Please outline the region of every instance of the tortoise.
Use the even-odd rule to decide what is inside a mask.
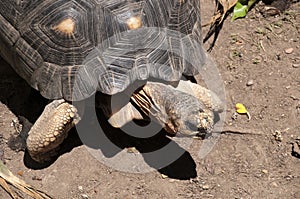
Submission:
[[[220,112],[221,103],[213,92],[197,84],[186,81],[180,81],[182,85],[188,85],[196,94],[186,89],[188,86],[171,87],[167,82],[178,82],[183,75],[193,77],[199,73],[198,68],[207,64],[207,56],[202,47],[202,42],[200,12],[200,0],[194,0],[53,0],[14,0],[0,0],[0,54],[22,78],[26,80],[30,86],[39,91],[42,96],[53,101],[45,107],[44,111],[30,131],[27,140],[27,149],[32,158],[37,161],[43,162],[47,153],[53,150],[62,143],[68,132],[80,119],[76,107],[70,103],[85,99],[97,92],[112,95],[122,92],[130,85],[137,80],[144,80],[146,85],[139,91],[132,95],[132,100],[140,107],[139,111],[130,102],[117,113],[112,115],[108,121],[114,126],[119,127],[133,119],[143,119],[141,112],[154,115],[167,131],[175,133],[179,132],[188,135],[194,135],[201,130],[210,131],[213,126],[214,112]],[[152,82],[151,78],[164,81],[164,83]]]

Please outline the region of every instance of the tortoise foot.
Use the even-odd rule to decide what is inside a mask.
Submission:
[[[80,119],[79,115],[77,114],[77,110],[74,106],[63,100],[55,100],[46,106],[43,112],[33,126],[30,131],[26,142],[28,151],[30,155],[35,161],[40,162],[44,162],[50,160],[52,156],[56,155],[55,152],[59,146],[67,136],[69,131]]]

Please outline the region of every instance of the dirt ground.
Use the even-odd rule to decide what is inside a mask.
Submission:
[[[194,140],[191,146],[176,162],[165,168],[160,168],[148,173],[138,173],[122,172],[108,166],[96,160],[81,143],[76,135],[68,139],[69,144],[61,155],[51,164],[41,166],[30,163],[22,145],[25,135],[28,130],[29,122],[33,123],[43,109],[47,101],[31,90],[24,81],[14,74],[1,71],[5,63],[1,60],[0,75],[0,100],[0,157],[14,174],[28,183],[46,192],[55,198],[65,199],[74,198],[111,198],[122,199],[145,198],[274,198],[300,198],[300,161],[299,157],[300,135],[300,36],[299,32],[300,18],[300,3],[296,3],[279,16],[263,17],[257,8],[252,9],[246,18],[232,22],[227,18],[211,54],[218,66],[226,88],[227,104],[225,126],[243,129],[251,134],[224,133],[220,136],[218,141],[211,152],[203,158],[199,158],[198,153],[202,140]],[[244,115],[239,115],[233,120],[234,105],[239,102],[244,103],[251,115],[251,121]],[[203,22],[207,22],[212,14],[214,9],[210,1],[201,0],[203,13]],[[0,198],[9,198],[8,194],[0,188]],[[23,121],[24,129],[20,126],[19,121]],[[21,198],[30,198],[25,196],[18,192]],[[208,48],[209,41],[204,47]]]

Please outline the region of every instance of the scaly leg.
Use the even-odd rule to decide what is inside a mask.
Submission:
[[[75,107],[62,99],[63,100],[55,100],[46,106],[43,112],[33,126],[30,131],[26,142],[28,151],[31,157],[35,160],[39,162],[43,162],[48,161],[55,150],[63,141],[67,136],[69,131],[73,126],[79,122],[80,118]]]

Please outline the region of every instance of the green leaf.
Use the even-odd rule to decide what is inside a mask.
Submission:
[[[248,6],[246,5],[240,4],[242,3],[238,2],[237,3],[234,8],[232,19],[233,22],[235,19],[245,17],[248,11]]]
[[[236,4],[234,8],[232,19],[233,22],[235,19],[245,17],[248,11],[254,3],[255,3],[259,0],[239,0]]]

